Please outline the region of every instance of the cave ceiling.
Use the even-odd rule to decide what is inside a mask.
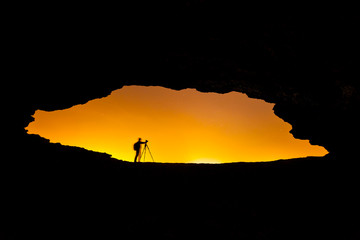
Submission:
[[[22,129],[32,120],[31,115],[38,109],[51,111],[85,103],[91,99],[105,97],[115,90],[127,85],[162,86],[174,89],[195,88],[200,91],[224,93],[234,91],[245,93],[250,97],[257,98],[276,104],[274,108],[275,113],[293,126],[292,134],[297,138],[309,139],[311,143],[324,146],[331,152],[345,152],[354,147],[350,137],[359,132],[357,110],[359,106],[359,55],[360,51],[359,16],[349,14],[324,14],[312,13],[307,15],[290,13],[281,14],[237,11],[228,7],[220,8],[207,1],[180,1],[175,4],[170,3],[166,12],[150,5],[151,9],[123,14],[109,14],[98,19],[92,15],[71,14],[65,18],[60,14],[48,15],[21,23],[18,37],[14,39],[16,59],[19,63],[14,70],[14,86],[22,100],[17,105],[18,110],[14,115],[16,127]]]

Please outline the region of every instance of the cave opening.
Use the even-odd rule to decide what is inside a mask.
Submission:
[[[328,153],[323,147],[310,145],[309,141],[296,139],[289,133],[291,126],[276,116],[273,111],[274,104],[268,103],[262,100],[249,98],[244,93],[232,92],[224,94],[214,93],[203,93],[190,88],[178,91],[161,87],[125,86],[114,91],[107,97],[90,101],[85,104],[74,106],[68,109],[49,112],[37,110],[34,115],[35,120],[26,129],[29,134],[37,134],[54,142],[58,142],[64,145],[76,146],[99,152],[105,152],[120,160],[133,161],[135,153],[132,147],[139,137],[148,141],[156,162],[173,163],[219,163],[242,162],[259,162],[313,156],[323,156]]]

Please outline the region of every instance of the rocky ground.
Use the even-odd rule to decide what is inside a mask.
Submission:
[[[326,239],[330,237],[334,239],[359,239],[359,200],[358,187],[359,177],[353,162],[339,161],[329,156],[322,158],[314,157],[286,160],[264,163],[240,163],[213,165],[201,164],[175,164],[145,163],[135,164],[112,159],[109,155],[87,151],[83,149],[52,144],[36,136],[26,136],[31,140],[18,151],[6,156],[6,161],[1,161],[2,191],[2,239],[140,239],[144,238],[169,239],[205,239],[209,238],[222,239]],[[15,155],[18,161],[12,161]]]

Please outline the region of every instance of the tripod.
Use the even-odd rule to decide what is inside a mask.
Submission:
[[[145,145],[139,160],[140,163],[141,161],[141,160],[144,156],[144,161],[145,163],[146,156],[146,152],[148,149],[148,153],[149,152],[153,162],[154,162],[154,160],[149,147],[146,141],[145,144]]]

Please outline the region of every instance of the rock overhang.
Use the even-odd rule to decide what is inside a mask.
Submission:
[[[172,14],[155,12],[160,16],[168,16],[167,21],[161,21],[148,17],[154,14],[144,14],[141,19],[115,32],[116,26],[123,26],[117,20],[102,26],[87,24],[79,31],[72,19],[57,23],[50,29],[51,21],[39,24],[31,31],[33,38],[28,40],[27,45],[19,50],[26,57],[27,63],[22,66],[20,75],[29,82],[20,87],[20,94],[23,100],[14,115],[18,120],[16,129],[23,129],[31,120],[30,116],[36,109],[49,110],[64,109],[76,104],[81,104],[95,98],[104,97],[125,85],[161,86],[178,90],[186,88],[194,88],[203,92],[214,92],[223,93],[233,91],[242,92],[253,98],[258,98],[275,104],[273,112],[293,126],[292,132],[296,138],[308,139],[314,144],[322,145],[329,151],[342,153],[350,151],[356,146],[352,139],[359,134],[357,110],[360,104],[358,77],[359,35],[355,34],[359,21],[358,15],[340,14],[336,16],[309,14],[306,19],[297,14],[284,14],[275,16],[271,14],[257,15],[252,13],[237,15],[233,12],[220,15],[225,17],[216,21],[204,17],[217,8],[206,1],[188,4],[183,6],[172,10]],[[47,41],[40,41],[45,35],[49,36]],[[196,12],[201,8],[206,12]]]

